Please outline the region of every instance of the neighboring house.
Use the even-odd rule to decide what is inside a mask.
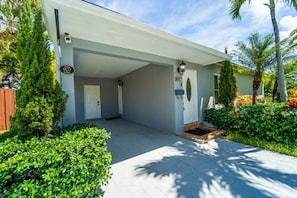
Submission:
[[[241,95],[245,95],[252,96],[253,84],[253,74],[251,70],[247,68],[238,69],[238,67],[234,67],[234,76],[236,80],[237,89],[240,94]],[[207,108],[213,108],[217,106],[220,107],[223,105],[218,104],[219,87],[219,83],[220,71],[223,64],[213,64],[211,66],[214,72],[213,75],[213,89],[212,87],[213,92],[213,96],[210,97],[210,100]],[[263,82],[258,90],[258,97],[262,98],[263,96],[264,98],[264,85]]]
[[[136,21],[113,11],[79,0],[41,0],[47,29],[53,41],[57,59],[57,77],[60,81],[63,89],[69,96],[63,120],[64,125],[91,119],[104,119],[118,116],[163,131],[179,133],[183,130],[184,124],[202,120],[204,111],[208,105],[210,97],[214,95],[214,75],[219,73],[220,67],[214,64],[231,58],[227,55],[215,50],[176,36],[142,23]],[[183,60],[187,64],[184,74],[179,73],[178,68]],[[64,73],[60,72],[61,65],[65,69]],[[72,66],[75,72],[71,73]]]
[[[243,66],[241,66],[235,65],[237,66],[233,66],[234,74],[235,77],[237,81],[238,92],[239,91],[241,95],[247,95],[252,96],[253,92],[253,85],[254,71],[250,69]],[[264,83],[262,82],[257,92],[258,97],[260,98],[264,98]]]

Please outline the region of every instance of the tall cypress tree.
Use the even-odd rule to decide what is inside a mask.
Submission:
[[[17,52],[21,67],[21,72],[22,78],[19,91],[17,92],[16,103],[16,113],[12,121],[12,130],[17,130],[20,136],[26,137],[34,135],[41,136],[49,134],[57,125],[65,109],[66,97],[59,84],[54,81],[53,73],[50,68],[51,62],[51,54],[48,42],[44,34],[45,30],[42,21],[42,16],[41,9],[38,8],[34,17],[34,21],[33,28],[31,28],[32,19],[29,2],[28,0],[23,0],[23,15],[21,19],[21,27],[19,37],[19,41],[17,48]]]
[[[230,61],[228,60],[224,62],[224,66],[221,68],[219,81],[219,93],[218,102],[222,104],[226,107],[229,108],[234,106],[233,103],[236,96],[237,89],[236,82],[233,71],[233,67]],[[226,52],[227,54],[227,49]]]
[[[23,0],[23,2],[20,13],[22,13],[20,15],[19,30],[17,34],[17,57],[18,59],[21,63],[20,67],[21,73],[26,73],[23,71],[27,68],[23,60],[27,55],[28,51],[29,53],[30,43],[27,41],[29,41],[33,30],[33,25],[31,8],[30,1],[26,0]]]

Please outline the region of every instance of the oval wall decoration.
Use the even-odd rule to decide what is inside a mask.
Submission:
[[[191,83],[189,78],[188,77],[186,84],[186,91],[187,99],[190,103],[191,97],[191,93],[192,95],[191,90]]]
[[[64,65],[60,67],[60,71],[65,74],[70,74],[74,73],[74,68],[72,66],[68,65]]]

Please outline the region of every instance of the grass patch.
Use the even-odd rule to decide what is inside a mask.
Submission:
[[[278,143],[274,143],[262,140],[256,139],[258,138],[253,138],[247,137],[243,135],[236,132],[227,132],[227,134],[226,136],[222,136],[222,138],[236,142],[253,146],[268,150],[275,152],[292,156],[297,157],[297,145],[286,145]]]

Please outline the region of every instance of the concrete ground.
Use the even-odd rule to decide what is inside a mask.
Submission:
[[[279,154],[253,147],[228,141],[221,139],[217,139],[204,144],[181,138],[172,134],[158,131],[121,119],[114,120],[101,120],[96,122],[99,126],[107,129],[111,134],[111,138],[108,142],[108,148],[113,157],[112,168],[113,177],[105,188],[105,192],[104,198],[178,198],[205,197],[210,198],[225,197],[223,198],[234,197],[238,198],[243,197],[297,197],[297,158]]]

